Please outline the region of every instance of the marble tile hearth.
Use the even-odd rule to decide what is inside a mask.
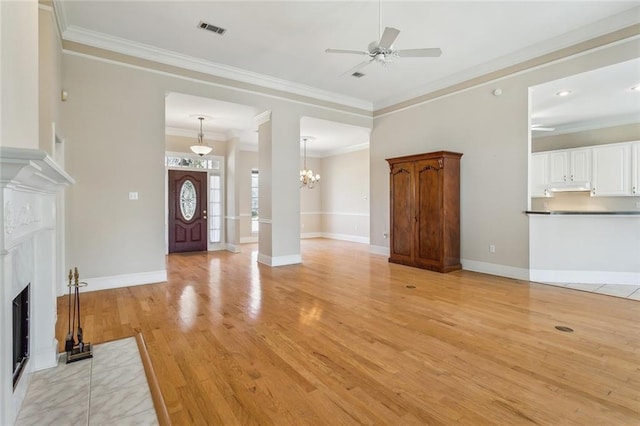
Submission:
[[[23,404],[18,414],[16,426],[48,424],[83,425],[157,425],[158,422],[144,369],[135,339],[133,337],[93,346],[94,358],[65,364],[65,354],[61,355],[57,367],[33,373]]]

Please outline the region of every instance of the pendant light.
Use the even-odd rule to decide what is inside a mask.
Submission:
[[[200,120],[200,130],[197,136],[198,144],[190,147],[190,148],[194,153],[200,155],[198,156],[203,156],[210,153],[213,149],[205,144],[204,143],[203,125],[204,117],[201,116],[197,118]]]
[[[306,149],[307,141],[313,139],[309,137],[303,137],[304,149],[304,166],[303,170],[300,170],[300,188],[304,187],[310,189],[314,188],[315,185],[319,182],[320,178],[320,174],[315,174],[312,170],[307,168],[307,156]]]

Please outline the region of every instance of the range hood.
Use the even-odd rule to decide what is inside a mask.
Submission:
[[[586,192],[591,191],[591,183],[587,181],[571,181],[567,182],[560,182],[551,184],[547,189],[549,193],[564,192]]]

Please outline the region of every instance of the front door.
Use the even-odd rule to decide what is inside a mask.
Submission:
[[[207,172],[168,170],[168,179],[169,217],[168,221],[169,235],[169,253],[197,251],[207,251]]]

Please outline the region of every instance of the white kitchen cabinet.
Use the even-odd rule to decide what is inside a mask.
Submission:
[[[599,196],[622,196],[631,194],[631,172],[630,168],[631,164],[631,144],[625,143],[623,144],[616,144],[596,146],[592,148],[593,164],[592,195]]]
[[[534,153],[531,157],[531,197],[541,197],[549,195],[547,189],[549,181],[549,153],[545,152],[541,153]]]
[[[631,195],[640,195],[640,142],[635,142],[631,145],[632,157],[632,162],[631,189]]]
[[[588,147],[583,149],[578,149],[562,150],[549,152],[549,182],[553,184],[572,182],[591,182],[591,154],[592,150]]]

